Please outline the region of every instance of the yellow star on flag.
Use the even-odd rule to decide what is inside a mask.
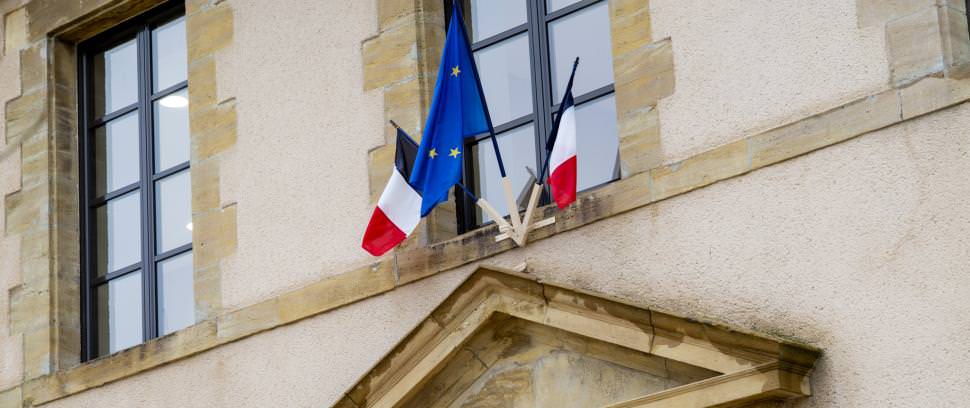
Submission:
[[[452,76],[457,77],[461,71],[460,72],[459,66],[454,66],[452,69],[451,77]]]
[[[437,150],[433,148],[429,151],[429,155],[432,159],[436,157],[439,154],[435,151]]]
[[[457,158],[460,153],[461,153],[459,149],[457,148],[451,148],[450,151],[449,156],[454,157],[452,158]]]

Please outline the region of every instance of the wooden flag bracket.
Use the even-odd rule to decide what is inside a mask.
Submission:
[[[518,246],[522,247],[526,245],[529,232],[555,223],[555,217],[548,218],[532,223],[532,219],[538,203],[538,199],[542,189],[541,185],[536,182],[533,187],[524,216],[520,221],[518,211],[510,211],[510,216],[511,224],[503,217],[499,216],[496,210],[485,200],[480,198],[477,203],[498,225],[501,233],[495,237],[495,241],[498,242],[508,239],[512,239]],[[517,209],[518,205],[512,195],[511,183],[508,182],[508,178],[503,178],[503,185],[507,202],[510,203],[508,208]]]

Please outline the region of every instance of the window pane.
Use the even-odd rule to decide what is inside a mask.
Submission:
[[[98,208],[95,213],[97,244],[95,257],[97,276],[101,276],[141,261],[141,239],[140,194],[137,190],[122,196],[111,200],[106,204]]]
[[[155,119],[154,123],[155,129],[155,155],[156,171],[160,172],[171,167],[189,161],[189,146],[188,94],[186,89],[167,96],[156,102],[154,111]]]
[[[479,41],[527,22],[527,14],[526,0],[471,0],[472,41]]]
[[[137,59],[137,45],[134,39],[109,50],[96,54],[93,61],[94,91],[94,111],[95,117],[100,117],[136,102],[138,91]]]
[[[190,194],[191,182],[189,170],[185,170],[174,175],[166,177],[156,183],[156,230],[157,252],[161,253],[178,247],[191,242],[192,238],[191,213],[191,198]]]
[[[578,173],[577,190],[582,190],[612,181],[618,177],[618,137],[615,106],[615,96],[612,94],[576,107],[577,145],[577,169]]]
[[[100,196],[138,181],[140,168],[138,116],[137,111],[113,120],[102,126],[95,129],[94,136],[94,168],[95,175],[94,186],[96,195]]]
[[[581,0],[547,0],[547,13],[551,13],[557,10],[578,2]]]
[[[494,126],[498,126],[502,124],[531,113],[533,108],[532,100],[532,83],[528,39],[527,34],[522,34],[510,39],[476,52],[475,57],[489,110]]]
[[[98,354],[102,356],[142,343],[143,339],[142,314],[142,302],[141,271],[136,271],[113,280],[98,287],[96,296],[97,300]]]
[[[555,103],[559,102],[565,89],[575,58],[580,57],[580,64],[577,70],[573,91],[576,96],[612,83],[613,78],[610,25],[607,2],[602,2],[555,21],[549,27],[550,54],[552,62],[553,99]]]
[[[525,167],[528,166],[534,173],[538,173],[536,166],[536,143],[533,124],[529,124],[498,135],[498,141],[507,173],[512,183],[514,193],[517,197],[531,177]],[[501,181],[501,177],[491,141],[486,139],[478,143],[473,150],[476,172],[476,191],[480,197],[489,201],[499,214],[505,215],[509,214]],[[478,208],[476,222],[480,225],[492,220]]]
[[[163,261],[158,264],[158,317],[159,331],[162,335],[170,333],[191,325],[195,323],[194,306],[193,261],[192,253],[190,252]]]
[[[187,60],[184,16],[152,30],[152,39],[153,83],[155,92],[166,89],[187,79]]]

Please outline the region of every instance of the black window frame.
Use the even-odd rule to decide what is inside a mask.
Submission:
[[[534,131],[536,146],[536,172],[540,171],[540,164],[546,160],[547,153],[544,147],[549,134],[553,126],[554,117],[561,101],[553,100],[553,89],[557,84],[552,83],[552,64],[550,53],[548,28],[554,22],[608,0],[581,0],[547,14],[547,0],[525,0],[527,9],[527,21],[521,24],[478,41],[473,41],[470,46],[473,53],[525,33],[528,37],[531,74],[533,82],[533,112],[502,124],[495,124],[494,130],[496,135],[533,123],[535,127]],[[455,194],[458,233],[463,233],[491,223],[479,224],[476,219],[476,203],[462,194]],[[576,96],[574,100],[577,108],[587,103],[615,93],[615,81],[609,84]],[[473,154],[465,154],[462,183],[475,191],[476,171]],[[475,145],[490,138],[487,133],[465,140],[464,152],[472,152]],[[466,21],[467,32],[471,34],[469,5],[471,0],[460,0]],[[451,0],[445,0],[445,25],[449,23],[452,10]],[[549,189],[546,185],[541,196],[540,205],[551,203]],[[593,189],[620,179],[618,170],[611,180],[587,189]]]
[[[157,264],[193,250],[192,241],[156,255],[156,221],[156,182],[165,178],[190,169],[190,159],[160,172],[155,173],[154,103],[165,97],[188,89],[188,79],[154,93],[152,73],[152,30],[185,15],[184,1],[170,0],[98,35],[79,43],[77,47],[78,81],[79,214],[81,282],[80,294],[81,310],[81,361],[102,357],[98,351],[98,313],[96,301],[98,287],[137,271],[142,272],[142,343],[160,335],[157,308]],[[136,191],[140,193],[141,261],[113,271],[106,271],[104,276],[97,276],[97,241],[95,220],[97,209],[113,199]],[[138,112],[139,146],[139,181],[98,196],[95,190],[94,138],[97,127],[134,112]],[[138,97],[135,103],[95,118],[94,81],[93,59],[98,54],[133,39],[137,42],[137,63]]]

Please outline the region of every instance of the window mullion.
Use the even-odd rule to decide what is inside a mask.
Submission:
[[[143,335],[145,341],[157,336],[157,327],[155,321],[154,224],[154,191],[152,179],[153,169],[153,155],[151,95],[150,31],[148,25],[139,30],[137,35],[138,49],[138,64],[140,144],[142,215],[142,246],[143,258],[142,263]]]
[[[92,58],[90,54],[85,53],[79,60],[79,71],[83,77],[79,82],[79,102],[81,107],[79,133],[80,140],[78,144],[80,148],[79,163],[79,173],[81,180],[80,230],[82,235],[81,257],[82,273],[81,298],[83,337],[81,356],[82,361],[86,361],[97,354],[96,345],[98,344],[96,327],[97,321],[96,311],[93,302],[96,289],[90,285],[95,268],[92,247],[95,240],[90,215],[95,210],[88,205],[93,190],[91,181],[93,177],[92,164],[92,153],[89,145],[92,131],[87,125],[90,121],[92,104],[90,86],[92,82],[91,63]]]
[[[547,24],[545,20],[546,0],[530,0],[530,15],[531,19],[530,28],[531,33],[530,38],[533,49],[532,57],[533,61],[534,92],[536,120],[536,141],[537,145],[536,152],[537,160],[536,169],[537,177],[541,177],[541,167],[548,155],[545,148],[546,142],[552,126],[550,106],[552,105],[551,82],[549,63],[549,52],[546,28]],[[542,195],[540,199],[540,205],[548,203],[548,187],[544,186]]]

